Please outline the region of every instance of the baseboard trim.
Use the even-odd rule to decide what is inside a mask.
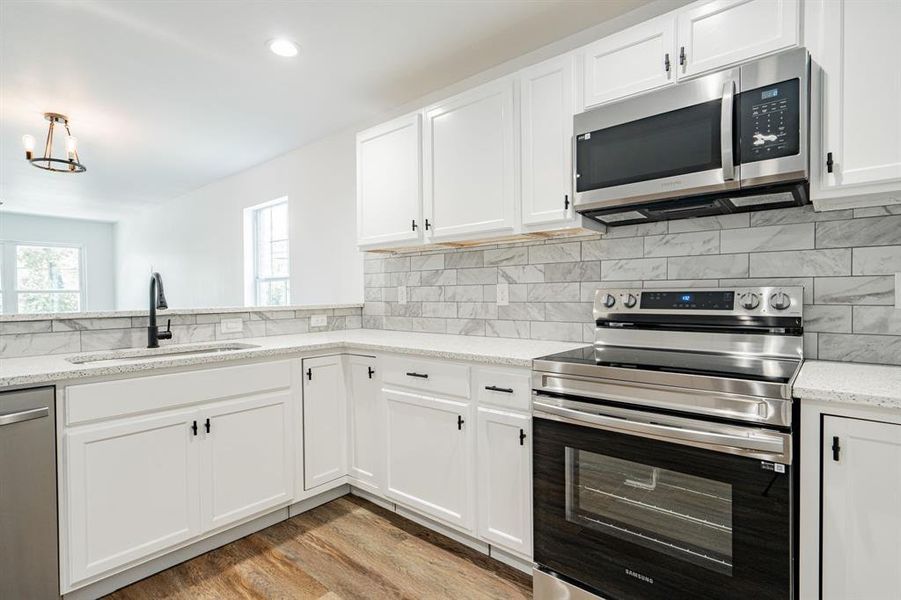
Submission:
[[[341,497],[350,493],[350,485],[344,484],[335,488],[325,491],[320,494],[300,501],[288,507],[289,514],[288,518],[293,517]]]
[[[529,559],[510,553],[495,546],[490,545],[490,557],[531,576],[535,566],[534,562]]]
[[[435,531],[464,545],[489,556],[489,544],[436,521],[404,507],[398,504],[395,513],[413,522]]]
[[[362,498],[374,504],[392,512],[396,512],[397,505],[390,501],[367,490],[351,485],[350,494]]]

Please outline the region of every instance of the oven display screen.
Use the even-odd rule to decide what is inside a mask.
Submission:
[[[668,291],[643,291],[641,294],[640,309],[675,309],[698,310],[732,310],[734,306],[734,292],[727,291],[684,292]]]

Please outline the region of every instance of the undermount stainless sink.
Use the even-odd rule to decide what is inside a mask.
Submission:
[[[258,348],[258,345],[242,343],[223,343],[219,344],[180,346],[179,345],[157,348],[126,349],[73,356],[66,359],[73,364],[82,364],[102,362],[144,360],[177,356],[184,356],[223,353]]]

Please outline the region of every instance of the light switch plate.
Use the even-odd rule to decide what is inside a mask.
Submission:
[[[312,315],[310,318],[310,327],[323,327],[327,326],[327,315]]]
[[[241,333],[243,330],[243,320],[240,318],[223,318],[220,322],[220,328],[222,333]]]
[[[509,283],[504,282],[502,283],[498,283],[496,289],[496,301],[498,306],[505,306],[509,304]]]
[[[397,287],[397,299],[399,304],[407,304],[407,287],[404,285],[402,285]]]

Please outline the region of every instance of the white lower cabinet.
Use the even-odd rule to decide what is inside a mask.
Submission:
[[[823,415],[822,478],[822,598],[826,600],[856,598],[871,600],[887,600],[901,598],[901,542],[901,424],[887,423],[851,418]]]
[[[480,407],[477,416],[478,497],[477,504],[479,536],[491,543],[526,556],[531,556],[532,518],[531,418],[529,414],[516,413]]]
[[[198,417],[196,409],[166,412],[158,415],[123,419],[97,426],[89,426],[67,435],[64,450],[67,508],[68,567],[71,581],[83,580],[193,538],[201,533],[200,452],[201,438],[193,433]]]
[[[469,404],[464,401],[432,397],[388,389],[383,391],[386,408],[386,476],[385,495],[389,498],[425,514],[467,531],[473,531],[473,473],[472,469],[473,443]]]
[[[308,490],[347,475],[347,427],[346,396],[341,355],[330,356],[303,360],[303,434],[304,488]]]
[[[370,492],[379,493],[382,487],[382,477],[384,457],[383,426],[383,413],[380,398],[380,378],[374,357],[350,355],[346,357],[346,369],[349,441],[348,473],[354,484]]]
[[[203,471],[207,479],[203,495],[203,530],[207,531],[219,528],[289,501],[293,495],[293,423],[289,390],[250,398],[221,403],[201,411]]]

